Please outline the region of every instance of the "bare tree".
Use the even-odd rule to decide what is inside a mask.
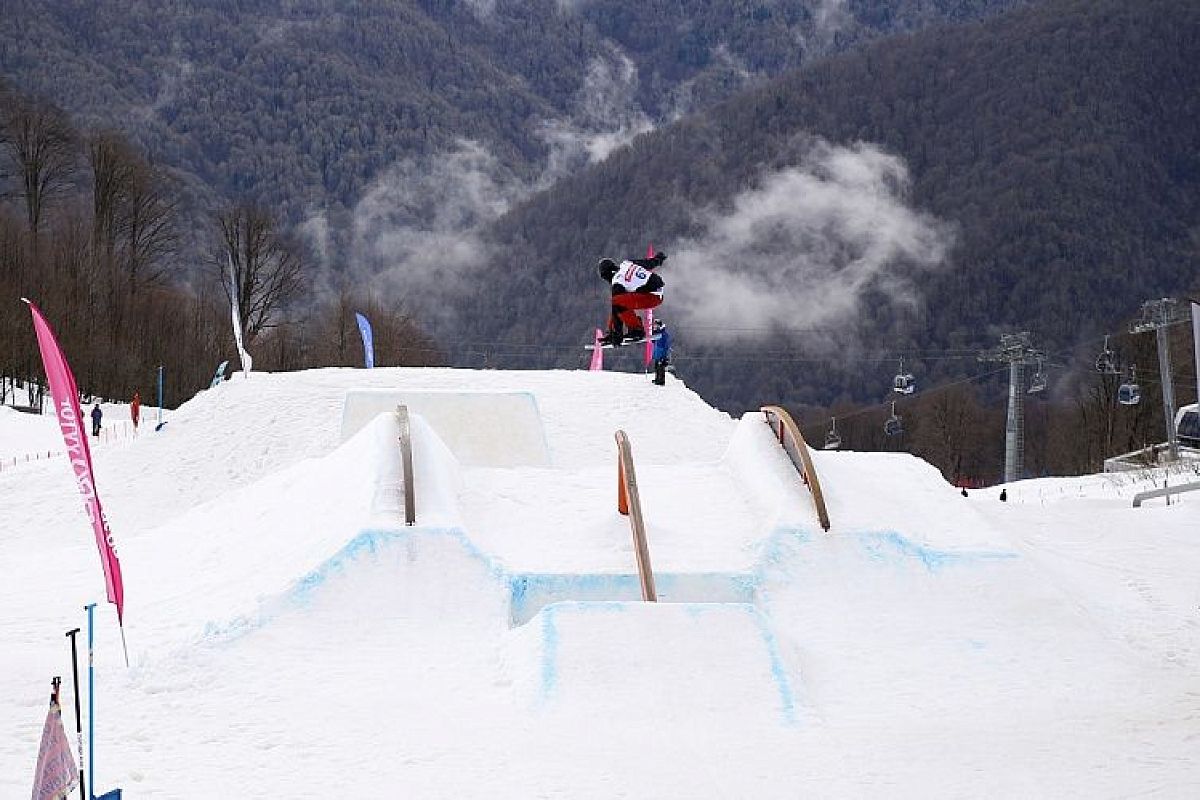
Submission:
[[[140,162],[134,164],[130,172],[121,216],[125,242],[122,260],[130,295],[136,295],[141,286],[160,284],[168,271],[179,244],[176,222],[179,204],[178,196],[171,191],[171,182],[161,169],[150,164]]]
[[[221,231],[221,243],[214,266],[227,298],[232,301],[236,291],[238,317],[246,340],[251,342],[265,329],[273,327],[283,306],[301,291],[303,268],[302,261],[294,248],[278,234],[274,220],[267,211],[251,205],[238,204],[220,213],[217,218]]]
[[[93,220],[92,244],[98,258],[106,268],[111,269],[115,261],[115,253],[118,241],[121,237],[119,208],[127,192],[131,173],[136,157],[124,138],[118,133],[106,131],[91,136],[88,142],[87,155],[92,174]]]
[[[38,99],[26,98],[13,94],[4,105],[0,126],[5,130],[0,142],[5,148],[24,201],[27,221],[32,243],[36,247],[46,208],[54,197],[68,189],[77,164],[77,136],[65,113],[49,103]]]
[[[978,405],[973,389],[966,383],[932,393],[921,405],[920,410],[922,422],[915,438],[915,452],[940,468],[946,479],[956,482],[964,478],[964,463],[980,441],[979,431],[981,423]]]

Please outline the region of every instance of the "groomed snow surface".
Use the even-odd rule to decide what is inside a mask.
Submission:
[[[64,720],[73,731],[68,629],[84,625],[83,605],[97,601],[95,788],[121,787],[130,798],[413,798],[1200,797],[1200,493],[1131,508],[1132,496],[1163,476],[1097,476],[1024,482],[963,496],[925,462],[898,454],[814,452],[833,528],[819,529],[811,498],[759,413],[732,420],[672,378],[662,389],[640,374],[428,369],[329,370],[237,376],[166,415],[167,426],[95,449],[98,482],[126,575],[127,669],[91,533],[67,464],[60,456],[0,470],[0,798],[28,796],[51,675],[65,676]],[[616,512],[617,429],[630,437],[661,603],[641,603],[628,519]],[[404,527],[397,417],[363,410],[364,397],[387,408],[404,401],[411,407],[417,526]],[[0,409],[0,453],[45,446],[43,420]]]

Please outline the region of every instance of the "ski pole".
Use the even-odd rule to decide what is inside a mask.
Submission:
[[[88,768],[89,782],[94,786],[94,692],[93,621],[95,603],[85,605],[87,611],[88,623],[88,706],[89,729],[88,740]]]
[[[76,635],[80,632],[80,628],[75,628],[65,633],[71,642],[71,646],[74,688],[74,700],[77,735],[77,745],[79,761],[80,800],[87,800],[86,786],[84,780],[83,751],[83,742],[79,693],[79,685],[76,640]]]

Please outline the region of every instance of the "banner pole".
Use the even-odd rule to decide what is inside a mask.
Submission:
[[[94,786],[94,623],[94,610],[97,604],[93,603],[85,606],[87,612],[88,628],[88,717],[89,721],[88,744],[88,783]]]
[[[76,639],[76,635],[80,632],[80,628],[75,628],[65,633],[71,643],[72,664],[73,670],[75,715],[76,722],[78,755],[80,762],[79,766],[80,796],[81,800],[88,800],[84,778],[83,753],[83,741],[79,693],[79,684]]]
[[[161,429],[162,419],[163,393],[163,366],[159,364],[158,369],[157,381],[158,403],[158,425],[156,430]]]
[[[124,653],[125,665],[128,669],[129,666],[129,661],[127,648],[123,625],[123,621],[119,619],[119,629]]]

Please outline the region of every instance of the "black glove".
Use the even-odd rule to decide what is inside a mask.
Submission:
[[[654,257],[657,261],[658,265],[660,265],[667,260],[667,253],[659,251]]]

